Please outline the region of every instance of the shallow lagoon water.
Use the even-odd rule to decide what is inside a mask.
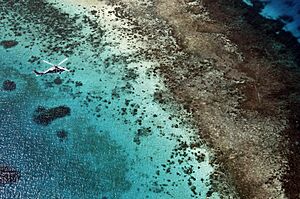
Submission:
[[[60,3],[51,5],[43,1],[17,1],[12,3],[1,1],[1,22],[2,40],[17,40],[19,45],[11,48],[0,48],[1,82],[7,79],[16,82],[16,91],[1,91],[1,124],[0,147],[1,151],[0,162],[18,172],[19,178],[16,182],[0,184],[1,198],[149,198],[206,198],[210,188],[210,175],[214,169],[209,163],[212,156],[197,135],[197,131],[185,123],[185,119],[177,116],[182,112],[164,107],[154,99],[154,92],[165,90],[160,78],[153,73],[153,69],[159,64],[154,61],[141,59],[137,54],[144,41],[125,37],[121,31],[128,26],[125,20],[117,20],[109,11],[111,7],[105,5],[97,18],[82,8]],[[64,105],[71,109],[71,115],[53,120],[49,125],[40,125],[33,121],[33,114],[39,106],[50,108]],[[40,61],[44,59],[56,64],[66,57],[70,58],[66,64],[73,72],[36,77],[32,72],[33,69],[42,70],[49,67]],[[60,131],[67,132],[62,138],[57,135]],[[218,198],[218,193],[212,193],[210,198]]]

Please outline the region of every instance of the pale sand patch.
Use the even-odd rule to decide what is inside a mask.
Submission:
[[[63,0],[64,2],[74,5],[78,5],[88,8],[96,7],[97,8],[101,8],[106,5],[105,1],[91,0]]]

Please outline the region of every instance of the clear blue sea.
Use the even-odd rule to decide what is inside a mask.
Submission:
[[[210,176],[215,169],[210,163],[212,155],[197,135],[198,131],[186,122],[183,111],[177,109],[170,104],[162,106],[154,97],[156,92],[165,92],[165,88],[160,78],[154,74],[153,70],[159,63],[144,59],[138,55],[138,49],[144,42],[138,34],[136,39],[126,37],[123,33],[126,22],[111,15],[108,5],[99,11],[96,16],[86,9],[64,3],[50,4],[42,0],[16,1],[0,0],[0,20],[1,41],[16,41],[17,45],[10,47],[0,46],[0,81],[1,85],[0,100],[0,199],[119,199],[158,199],[219,198],[219,194],[209,191],[211,185]],[[51,120],[47,123],[38,123],[34,116],[38,114],[37,110],[49,110],[60,106],[69,107],[70,114]],[[56,64],[67,57],[68,59],[63,65],[72,71],[59,74],[50,74],[42,76],[34,76],[33,69],[41,71],[50,67],[42,59]],[[14,81],[16,88],[11,90],[5,90],[2,84],[7,80]]]

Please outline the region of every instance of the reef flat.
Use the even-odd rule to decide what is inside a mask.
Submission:
[[[253,10],[245,6],[240,1],[203,1],[204,8],[209,12],[210,20],[203,24],[199,24],[193,19],[189,22],[201,30],[195,32],[206,37],[211,33],[209,42],[202,43],[203,39],[193,39],[198,37],[186,37],[185,42],[188,49],[195,53],[195,51],[206,58],[211,58],[216,62],[212,65],[221,73],[221,78],[217,78],[216,84],[211,77],[208,81],[213,81],[213,88],[218,87],[210,94],[215,97],[203,102],[203,95],[195,98],[195,94],[203,89],[199,85],[199,76],[195,78],[195,83],[191,85],[185,85],[181,90],[193,91],[179,96],[184,96],[183,101],[189,100],[196,104],[192,107],[200,126],[206,126],[208,130],[206,135],[215,148],[220,150],[221,160],[231,175],[241,198],[298,198],[299,194],[298,171],[299,160],[298,153],[299,130],[297,123],[299,116],[297,112],[299,105],[299,42],[289,33],[282,31],[283,23],[262,18]],[[211,48],[205,48],[206,53],[202,53],[203,46],[210,44],[212,51],[207,50]],[[199,33],[211,26],[215,27],[212,31]],[[193,6],[188,7],[181,4],[183,9],[187,9],[193,12]],[[187,30],[187,26],[183,26],[184,31],[189,32],[194,28]],[[207,87],[206,91],[212,91],[212,87]],[[180,25],[175,25],[180,31]],[[207,110],[208,114],[203,115]]]

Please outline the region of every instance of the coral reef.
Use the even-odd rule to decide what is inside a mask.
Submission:
[[[0,165],[0,185],[6,184],[15,183],[20,179],[20,173],[16,170],[15,169],[5,165]]]
[[[39,106],[35,111],[33,115],[33,120],[38,124],[46,126],[50,124],[53,121],[59,118],[62,118],[71,114],[71,110],[69,107],[65,106],[60,106],[52,108],[47,109],[47,108]]]
[[[56,132],[57,137],[61,139],[59,140],[65,140],[68,136],[68,132],[64,130],[60,130]]]
[[[59,85],[63,83],[63,81],[60,77],[56,77],[58,78],[55,78],[53,82],[57,85]]]
[[[16,89],[16,83],[14,81],[8,80],[6,80],[4,81],[2,86],[3,90],[8,91],[12,91]]]
[[[4,40],[0,42],[0,45],[4,47],[5,48],[11,48],[19,44],[17,43],[19,42],[12,40]]]

